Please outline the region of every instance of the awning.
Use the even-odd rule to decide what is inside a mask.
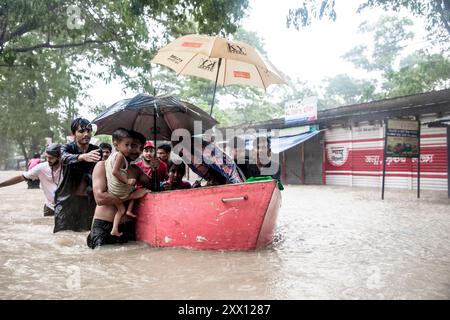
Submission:
[[[446,116],[432,121],[421,123],[424,125],[428,125],[428,127],[446,127],[450,126],[450,116]]]
[[[291,148],[304,142],[318,134],[321,130],[317,130],[315,131],[309,132],[297,135],[282,137],[272,137],[271,142],[271,146],[272,152],[276,153],[280,153],[285,151]]]

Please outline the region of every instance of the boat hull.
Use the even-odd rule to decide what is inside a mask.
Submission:
[[[276,220],[281,201],[281,195],[274,181],[235,184],[186,190],[179,190],[148,194],[137,203],[136,209],[137,217],[136,232],[137,240],[145,242],[154,247],[184,247],[198,249],[223,250],[250,250],[263,247],[272,242],[276,224]]]

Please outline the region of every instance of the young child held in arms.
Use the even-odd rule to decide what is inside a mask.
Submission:
[[[105,166],[107,182],[108,192],[122,200],[125,200],[135,189],[136,177],[130,177],[128,173],[129,164],[126,158],[129,156],[131,150],[132,138],[127,130],[119,128],[113,132],[112,139],[115,150],[105,162]],[[129,216],[134,217],[136,216],[131,212],[133,203],[131,200],[127,210],[122,202],[117,205],[117,211],[114,218],[111,234],[115,236],[122,236],[118,229],[121,219],[125,213]]]

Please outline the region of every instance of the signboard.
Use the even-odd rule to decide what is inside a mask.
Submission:
[[[387,123],[386,136],[386,157],[405,157],[414,158],[419,156],[419,121],[403,120],[395,120],[389,119]]]
[[[344,147],[332,147],[327,150],[327,157],[330,163],[334,166],[338,167],[344,165],[347,160],[348,156],[348,148]]]
[[[291,122],[308,121],[317,120],[317,104],[318,98],[315,96],[312,97],[308,97],[302,100],[297,100],[288,102],[285,106],[285,123]]]

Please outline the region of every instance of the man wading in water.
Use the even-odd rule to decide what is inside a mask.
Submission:
[[[25,181],[40,181],[41,188],[44,193],[46,200],[44,207],[44,216],[54,216],[54,198],[55,192],[62,178],[60,156],[60,150],[61,146],[58,144],[51,144],[46,147],[45,154],[48,161],[36,165],[31,169],[21,175],[9,179],[1,183],[0,184],[0,188],[16,184]]]
[[[93,191],[97,206],[95,210],[91,231],[87,238],[87,245],[93,249],[100,246],[108,244],[124,243],[128,241],[132,241],[136,240],[135,233],[135,220],[123,215],[122,222],[119,226],[119,230],[122,234],[120,237],[112,236],[111,232],[115,215],[117,210],[116,204],[123,201],[111,194],[107,192],[107,183],[105,165],[105,161],[101,161],[96,164],[93,173]],[[129,161],[133,161],[137,159],[141,153],[145,141],[145,137],[135,131],[129,131],[133,141],[131,147],[132,149],[129,156]],[[128,169],[134,171],[134,175],[138,176],[137,182],[144,187],[150,188],[152,184],[151,180],[140,168],[133,164],[131,164]],[[140,198],[150,191],[144,188],[133,192],[127,200],[137,199]]]

